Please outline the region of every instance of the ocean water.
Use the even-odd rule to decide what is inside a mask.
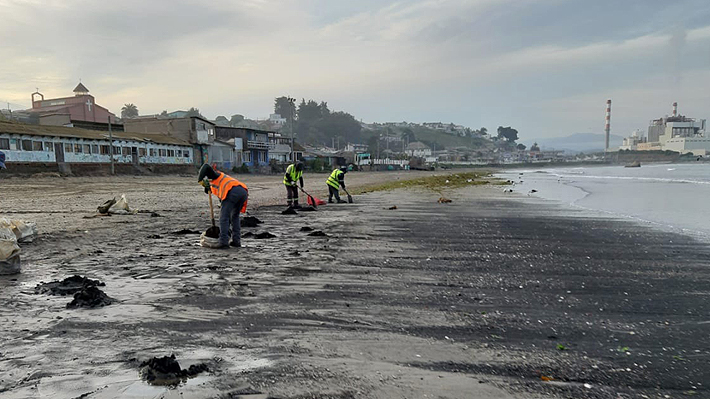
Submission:
[[[519,170],[502,173],[499,177],[515,181],[514,191],[597,211],[601,211],[614,216],[633,219],[662,229],[683,233],[710,242],[710,163],[690,163],[688,164],[650,164],[637,168],[626,168],[622,166],[551,168]]]

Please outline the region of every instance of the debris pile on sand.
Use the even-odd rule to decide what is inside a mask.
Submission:
[[[313,231],[313,228],[312,228],[308,226],[304,226],[302,227],[301,227],[300,231],[304,232],[308,232]]]
[[[115,301],[113,298],[109,297],[102,291],[95,286],[92,285],[84,288],[80,291],[74,294],[74,300],[65,306],[68,308],[90,308],[101,307],[109,305]]]
[[[451,203],[452,201],[453,200],[444,197],[440,197],[438,201],[438,203]]]
[[[150,383],[156,385],[176,385],[188,378],[194,377],[198,374],[209,370],[207,366],[203,363],[192,365],[187,369],[182,370],[174,354],[170,356],[165,356],[160,358],[154,357],[140,364],[140,369],[139,373],[141,377]]]
[[[309,232],[308,236],[323,237],[327,237],[327,234],[321,231],[314,231],[310,233]]]
[[[313,206],[308,206],[298,209],[303,212],[308,212],[317,211]]]
[[[395,210],[399,208],[395,205],[392,206],[387,209],[390,210]]]
[[[175,231],[170,234],[177,235],[184,235],[201,234],[199,231],[187,229],[183,229],[181,230]]]
[[[256,240],[257,239],[269,239],[274,238],[277,236],[268,232],[262,232],[255,235]]]
[[[257,227],[257,225],[263,223],[261,220],[255,217],[251,216],[247,216],[240,219],[240,223],[241,227]]]
[[[163,237],[157,234],[153,234],[146,237],[149,239],[160,239]]]
[[[105,283],[77,275],[75,275],[60,281],[54,281],[47,283],[38,284],[35,288],[35,294],[59,295],[63,296],[72,295],[86,288],[90,287],[105,286]]]
[[[284,215],[294,215],[298,214],[293,207],[288,207],[287,209],[281,212]]]

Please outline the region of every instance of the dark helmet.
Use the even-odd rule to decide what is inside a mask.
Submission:
[[[348,167],[346,166],[340,166],[340,170],[344,173],[347,173],[348,169]]]
[[[298,171],[302,171],[304,168],[304,164],[301,162],[297,162],[295,166],[296,170]]]

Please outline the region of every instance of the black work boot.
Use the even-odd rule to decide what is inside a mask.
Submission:
[[[230,244],[231,248],[232,247],[240,248],[241,246],[240,242],[238,242],[232,241]]]

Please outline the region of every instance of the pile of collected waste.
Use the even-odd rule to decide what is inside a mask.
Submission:
[[[208,371],[208,367],[203,363],[192,365],[187,369],[182,370],[174,354],[170,356],[159,357],[154,357],[140,364],[140,369],[139,373],[141,377],[150,383],[156,385],[176,385],[188,378],[193,377],[202,372]]]
[[[25,222],[16,220],[0,219],[0,275],[14,274],[19,273],[21,269],[20,256],[21,251],[18,243],[32,242],[37,233],[37,228],[35,223]]]

